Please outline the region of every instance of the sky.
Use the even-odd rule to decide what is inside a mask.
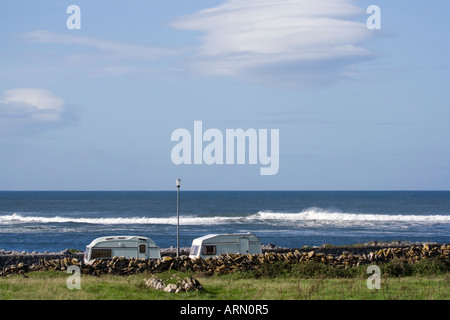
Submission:
[[[123,1],[1,0],[0,8],[0,190],[173,190],[178,177],[184,190],[450,190],[450,37],[450,1],[392,0],[218,0]],[[227,134],[239,130],[252,136],[242,143]],[[366,12],[370,5],[378,5],[379,11]],[[236,149],[226,147],[234,140]]]

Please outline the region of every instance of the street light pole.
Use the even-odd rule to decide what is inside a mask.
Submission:
[[[180,251],[179,250],[179,214],[180,200],[179,193],[180,189],[181,179],[177,178],[176,180],[177,192],[177,252],[176,256],[178,259]]]

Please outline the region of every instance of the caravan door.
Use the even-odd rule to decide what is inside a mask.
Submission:
[[[249,239],[245,237],[241,237],[243,238],[239,238],[239,251],[241,254],[245,254],[249,253]]]
[[[147,253],[148,249],[148,247],[147,243],[138,242],[137,253],[137,257],[140,258],[146,259],[148,257]]]

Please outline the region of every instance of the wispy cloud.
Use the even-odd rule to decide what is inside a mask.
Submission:
[[[46,43],[55,43],[59,44],[83,46],[97,49],[108,55],[121,59],[129,59],[152,60],[176,53],[172,50],[121,42],[113,41],[97,38],[67,34],[60,34],[47,31],[33,31],[24,34],[22,37],[23,40],[31,42]]]
[[[198,31],[202,32],[198,49],[190,64],[193,70],[205,74],[231,76],[259,82],[280,83],[291,83],[303,86],[331,83],[353,72],[351,66],[356,62],[368,59],[374,55],[361,45],[373,36],[365,24],[365,10],[355,5],[353,0],[227,0],[221,5],[179,18],[172,22],[171,26],[184,30]]]
[[[373,38],[374,32],[366,28],[366,9],[357,6],[353,0],[225,0],[221,5],[199,11],[190,15],[179,17],[170,22],[168,26],[185,31],[201,31],[198,45],[191,46],[188,52],[187,47],[169,48],[136,44],[84,36],[68,33],[56,33],[42,30],[29,32],[22,35],[24,41],[38,43],[57,44],[82,48],[68,53],[64,50],[65,58],[71,65],[80,66],[91,76],[118,76],[131,73],[150,74],[159,70],[177,70],[181,72],[189,71],[194,74],[228,76],[235,79],[284,87],[289,86],[300,88],[323,86],[358,74],[356,67],[358,62],[369,60],[375,56],[372,52],[364,47],[365,43]]]
[[[69,53],[64,53],[64,59],[72,65],[79,67],[84,67],[89,76],[118,76],[126,74],[147,72],[152,72],[151,62],[157,60],[173,56],[178,54],[177,50],[142,45],[98,38],[39,30],[22,34],[21,39],[26,42],[49,44],[57,44],[67,46],[73,46],[74,50]]]

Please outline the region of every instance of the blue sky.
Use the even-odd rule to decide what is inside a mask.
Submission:
[[[180,176],[184,190],[450,190],[450,83],[449,0],[423,1],[292,0],[150,1],[44,1],[2,0],[0,6],[0,190],[170,190],[175,188],[175,179]],[[194,121],[202,121],[204,130],[214,128],[224,133],[228,129],[279,129],[279,169],[276,175],[260,175],[260,164],[174,165],[170,152],[177,143],[170,140],[173,130],[184,128],[193,133]],[[369,30],[366,25],[368,6],[375,4],[381,8],[381,30]],[[73,4],[80,7],[81,29],[68,29],[66,8]]]

